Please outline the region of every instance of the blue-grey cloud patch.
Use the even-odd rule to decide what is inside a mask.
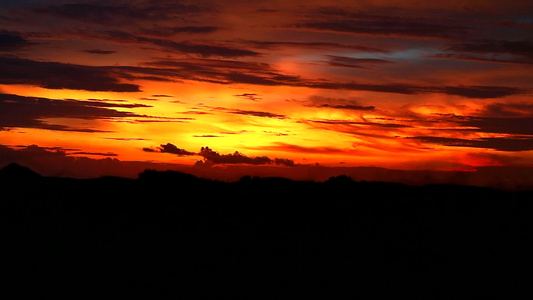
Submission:
[[[359,69],[371,69],[375,67],[381,65],[394,63],[392,61],[388,60],[372,58],[355,58],[342,56],[330,55],[326,55],[327,60],[328,59],[327,63],[329,66],[338,67],[350,68]]]

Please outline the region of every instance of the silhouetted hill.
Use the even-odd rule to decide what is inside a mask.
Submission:
[[[161,289],[170,289],[178,283],[180,287],[197,287],[195,294],[206,292],[206,287],[232,290],[253,287],[256,292],[272,292],[272,297],[284,287],[332,286],[350,288],[357,282],[362,288],[379,289],[375,284],[420,275],[418,283],[437,284],[427,281],[428,276],[439,276],[475,263],[463,273],[467,276],[489,276],[499,264],[496,255],[519,260],[532,254],[533,192],[514,192],[468,186],[436,185],[418,187],[380,182],[357,182],[346,176],[333,177],[322,183],[273,178],[246,177],[231,183],[202,179],[184,173],[145,171],[136,179],[109,177],[85,180],[65,178],[41,177],[30,170],[15,164],[0,170],[1,175],[13,180],[0,182],[1,195],[0,206],[3,243],[8,252],[3,259],[5,268],[13,275],[44,285],[39,288],[86,289],[83,283],[91,282],[93,287],[112,289],[118,284],[132,291],[139,286],[147,285]],[[467,263],[455,261],[458,256],[468,257]]]
[[[0,179],[5,180],[34,180],[41,177],[40,175],[30,169],[26,167],[21,166],[15,163],[11,163],[0,170]]]

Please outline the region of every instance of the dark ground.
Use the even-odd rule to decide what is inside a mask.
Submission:
[[[391,183],[357,182],[343,176],[333,178],[323,183],[297,182],[279,178],[244,178],[235,184],[200,179],[184,173],[145,171],[137,180],[111,177],[87,180],[42,177],[20,166],[10,165],[0,171],[0,202],[2,237],[2,269],[8,280],[3,284],[16,290],[19,297],[50,299],[47,295],[67,295],[73,297],[119,298],[126,295],[137,297],[142,290],[148,290],[165,298],[217,298],[230,294],[247,298],[303,298],[303,294],[325,295],[329,298],[341,291],[347,292],[343,298],[357,298],[363,295],[379,298],[383,295],[398,297],[405,294],[416,299],[451,299],[474,292],[472,299],[498,298],[500,293],[515,299],[530,287],[532,271],[528,262],[533,250],[533,191],[512,192],[476,187],[440,185],[414,187]]]

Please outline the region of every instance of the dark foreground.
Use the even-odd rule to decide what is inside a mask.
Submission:
[[[400,295],[407,290],[412,299],[443,299],[456,298],[468,290],[484,296],[473,299],[488,298],[502,292],[509,297],[531,283],[531,270],[527,262],[533,251],[533,192],[507,192],[493,189],[442,185],[417,187],[388,183],[354,182],[346,177],[335,177],[323,183],[297,182],[276,178],[245,178],[235,183],[214,182],[179,173],[146,171],[138,179],[106,178],[87,180],[42,177],[26,169],[12,165],[0,170],[2,245],[2,270],[9,279],[5,285],[15,288],[20,296],[43,298],[46,293],[66,293],[76,299],[89,294],[103,299],[135,294],[144,289],[173,298],[203,298],[207,293],[217,299],[229,293],[253,298],[287,298],[286,290],[315,293],[324,292],[330,297],[338,291],[347,291],[348,299],[363,294],[378,296],[382,294]]]

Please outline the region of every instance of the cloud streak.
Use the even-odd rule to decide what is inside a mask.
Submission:
[[[253,101],[257,101],[262,99],[258,94],[252,93],[245,93],[241,94],[237,94],[233,96]]]
[[[153,26],[148,29],[143,29],[142,32],[149,35],[160,37],[167,37],[175,35],[182,33],[195,34],[204,34],[213,33],[221,29],[215,26],[157,26]]]
[[[249,57],[260,56],[259,52],[246,49],[228,46],[225,46],[219,43],[208,42],[202,43],[194,43],[186,41],[176,41],[169,38],[149,37],[120,30],[116,30],[93,31],[78,31],[70,34],[72,35],[87,38],[104,40],[105,41],[110,40],[116,43],[120,43],[134,45],[147,45],[159,47],[166,50],[175,51],[187,54],[193,54],[202,57],[224,57],[228,58],[245,57]]]
[[[372,66],[376,66],[380,65],[394,63],[391,61],[382,59],[368,58],[356,58],[340,56],[330,55],[326,55],[326,58],[328,58],[328,65],[336,67],[352,68],[357,69],[370,69],[369,65]]]
[[[70,3],[59,5],[51,5],[34,8],[33,11],[39,13],[65,19],[101,24],[119,24],[125,21],[137,20],[150,21],[168,20],[185,15],[214,12],[214,10],[209,8],[192,5],[184,4],[174,1],[149,2],[136,0],[137,1],[116,1],[113,3],[106,1],[96,1],[92,3]]]
[[[290,27],[305,30],[310,30],[359,35],[368,35],[386,37],[419,38],[434,39],[448,39],[466,35],[469,30],[465,27],[438,22],[424,18],[413,18],[385,15],[380,15],[357,12],[351,12],[346,10],[334,8],[322,8],[316,12],[317,18],[307,21],[294,24]]]
[[[425,143],[439,144],[440,145],[455,147],[461,147],[480,148],[491,149],[501,151],[526,151],[533,150],[533,138],[491,138],[469,139],[450,138],[442,137],[421,136],[410,138]]]
[[[460,53],[464,52],[484,54],[509,55],[519,56],[533,61],[533,41],[527,40],[482,40],[480,41],[475,41],[451,45],[447,50]]]
[[[0,68],[3,70],[0,74],[0,84],[20,84],[33,85],[51,89],[67,89],[97,91],[130,92],[139,92],[140,88],[137,84],[121,83],[109,68],[88,66],[53,62],[43,62],[26,59],[11,57],[0,57]]]
[[[45,119],[56,118],[68,118],[92,120],[97,119],[119,119],[133,117],[145,117],[150,118],[150,116],[136,114],[131,112],[119,111],[111,108],[127,108],[150,107],[142,104],[128,104],[106,103],[95,101],[82,101],[71,99],[51,99],[39,97],[29,97],[10,94],[0,94],[0,128],[9,128],[13,127],[26,128],[34,128],[64,131],[95,132],[101,132],[102,130],[86,128],[80,128],[63,125],[56,125],[47,123]]]
[[[83,52],[91,54],[107,55],[116,53],[118,52],[110,50],[92,49],[85,49],[87,50],[82,50]]]
[[[368,83],[348,82],[308,79],[295,75],[289,75],[281,73],[268,64],[251,62],[218,61],[212,60],[195,60],[193,65],[190,61],[157,61],[148,63],[148,65],[164,67],[171,67],[166,72],[177,74],[181,70],[181,75],[193,80],[204,81],[222,84],[247,84],[267,86],[283,86],[304,87],[331,90],[355,90],[410,95],[434,93],[458,96],[469,98],[489,99],[531,93],[529,89],[505,86],[461,85],[445,85],[441,86],[431,85],[419,85],[400,83]],[[162,70],[155,70],[155,72],[162,74]],[[152,72],[149,68],[144,72]],[[140,73],[144,71],[139,69]]]

